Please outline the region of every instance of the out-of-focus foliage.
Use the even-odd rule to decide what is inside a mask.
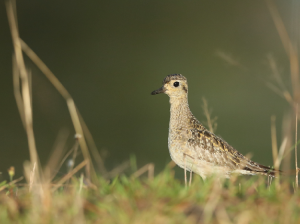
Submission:
[[[300,195],[298,190],[295,194],[291,183],[286,182],[276,185],[275,181],[268,187],[267,178],[262,176],[258,177],[235,176],[227,180],[221,180],[213,177],[204,181],[198,176],[194,176],[191,186],[185,188],[184,184],[174,177],[174,171],[167,168],[151,180],[143,178],[139,179],[132,179],[124,174],[109,181],[99,177],[97,187],[92,189],[81,184],[82,180],[74,177],[71,183],[60,188],[46,197],[44,192],[44,198],[36,199],[36,192],[28,193],[27,187],[14,187],[13,191],[3,192],[0,197],[0,223],[55,223],[59,224],[76,223],[191,223],[290,223],[300,223]]]

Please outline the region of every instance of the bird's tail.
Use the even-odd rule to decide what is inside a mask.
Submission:
[[[284,173],[280,170],[277,170],[273,168],[268,167],[260,164],[258,164],[261,169],[262,167],[263,171],[261,171],[261,173],[266,175],[268,176],[275,177],[279,175],[281,175]]]
[[[277,170],[273,168],[262,165],[254,162],[250,160],[245,164],[243,170],[248,171],[251,173],[264,175],[272,177],[275,177],[279,175],[281,175],[284,173],[280,170]]]

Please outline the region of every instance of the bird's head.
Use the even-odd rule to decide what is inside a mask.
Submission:
[[[169,75],[164,78],[162,87],[152,92],[151,94],[154,95],[161,93],[165,93],[166,94],[171,98],[180,98],[187,97],[188,89],[187,79],[182,75],[180,74],[172,74],[170,75]]]

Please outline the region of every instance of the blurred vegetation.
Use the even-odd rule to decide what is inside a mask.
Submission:
[[[61,186],[52,193],[51,188],[56,185],[41,186],[42,191],[37,190],[29,192],[27,186],[10,185],[0,193],[0,223],[22,223],[26,224],[43,223],[69,224],[80,223],[137,223],[149,224],[182,223],[216,223],[225,224],[236,223],[241,224],[272,223],[300,223],[300,191],[295,192],[291,184],[287,182],[279,184],[274,181],[269,186],[266,177],[262,176],[256,177],[234,176],[227,180],[222,180],[212,177],[204,181],[198,176],[194,176],[191,186],[186,188],[182,182],[174,178],[174,170],[167,166],[166,169],[151,179],[143,177],[135,178],[129,175],[122,174],[110,180],[99,177],[96,183],[97,187],[88,187],[82,177],[73,176],[70,183]]]

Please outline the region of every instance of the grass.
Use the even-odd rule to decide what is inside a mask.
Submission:
[[[295,194],[289,182],[280,183],[280,188],[276,187],[275,180],[271,185],[267,185],[267,178],[263,176],[256,177],[234,176],[230,179],[222,180],[212,177],[204,181],[198,176],[194,176],[191,186],[186,188],[183,182],[175,178],[173,170],[168,167],[152,179],[142,177],[138,179],[123,175],[118,176],[110,180],[98,176],[95,188],[88,187],[84,182],[83,176],[73,176],[70,183],[62,186],[53,192],[46,192],[52,186],[44,186],[44,192],[37,198],[35,192],[29,192],[28,186],[7,185],[6,191],[2,191],[0,195],[0,223],[85,223],[207,223],[300,223],[300,194],[298,190]]]

